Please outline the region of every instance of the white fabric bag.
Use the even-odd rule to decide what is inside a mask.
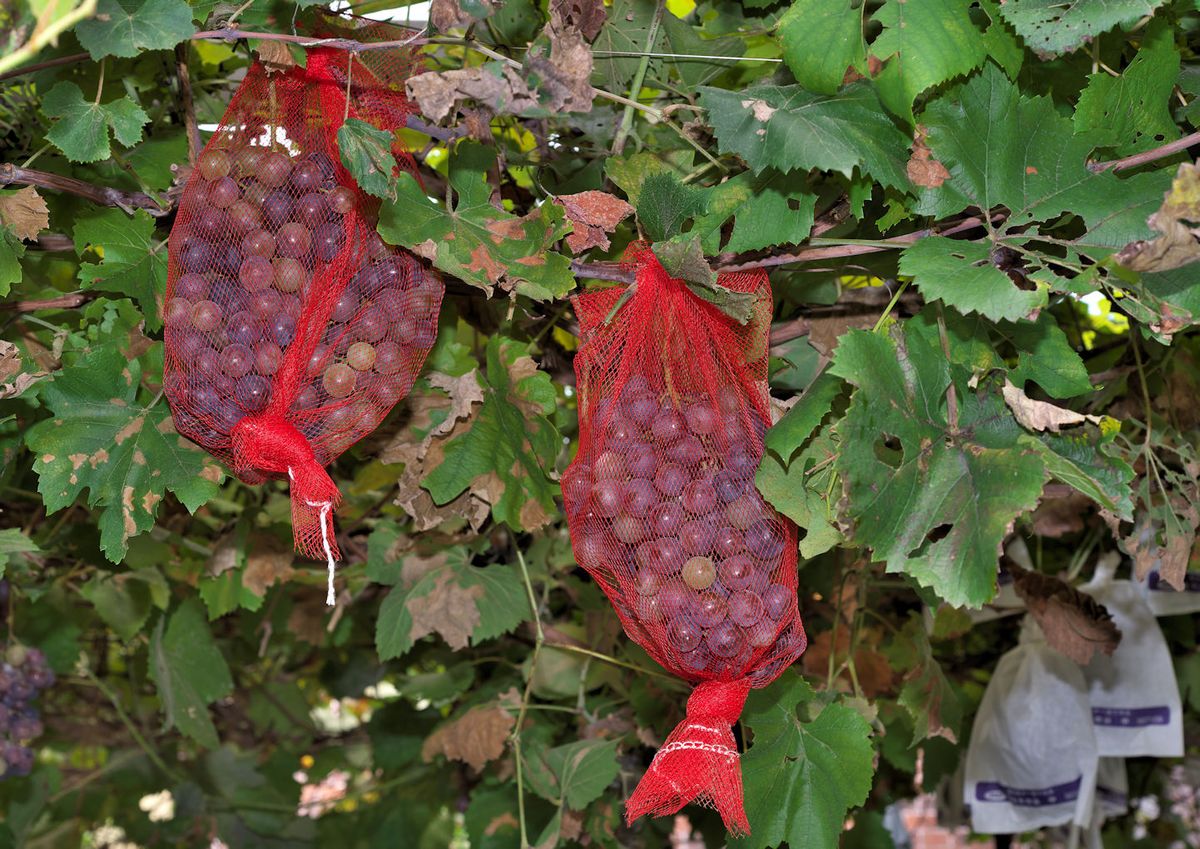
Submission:
[[[1096,787],[1096,810],[1099,815],[1098,820],[1109,819],[1125,815],[1129,811],[1128,786],[1125,758],[1102,757],[1099,760]]]
[[[1117,562],[1101,560],[1092,580],[1080,589],[1093,597],[1108,610],[1122,635],[1118,646],[1112,656],[1096,653],[1083,672],[1089,687],[1089,697],[1098,750],[1102,756],[1127,757],[1147,756],[1178,757],[1183,755],[1182,704],[1171,655],[1154,614],[1142,594],[1130,580],[1112,580]]]
[[[985,834],[1014,834],[1043,827],[1071,823],[1085,827],[1091,823],[1099,760],[1083,674],[1076,664],[1046,644],[1044,636],[1031,616],[1023,621],[1020,644],[1000,659],[976,716],[965,763],[964,794],[974,831]]]
[[[1200,572],[1189,572],[1185,574],[1184,589],[1180,592],[1163,580],[1157,569],[1151,569],[1143,580],[1134,582],[1149,606],[1156,616],[1170,616],[1200,612]]]

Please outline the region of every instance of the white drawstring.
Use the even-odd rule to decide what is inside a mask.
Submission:
[[[336,566],[330,543],[327,523],[332,510],[332,501],[318,502],[306,501],[307,506],[320,508],[319,519],[324,549],[327,557],[327,592],[326,605],[331,606],[335,605],[336,599],[334,585]],[[294,481],[294,474],[289,466],[288,471],[290,481]]]

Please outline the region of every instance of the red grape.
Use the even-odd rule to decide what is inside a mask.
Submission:
[[[617,539],[628,545],[636,544],[642,541],[646,536],[645,524],[642,519],[622,513],[613,520],[613,532]]]
[[[330,208],[335,212],[343,215],[349,212],[354,208],[355,202],[355,193],[350,189],[344,186],[338,186],[328,193],[328,197]]]
[[[688,408],[685,412],[685,419],[689,430],[698,435],[710,435],[716,432],[720,420],[715,410],[705,402],[699,402]]]
[[[703,518],[698,520],[689,521],[682,526],[679,533],[679,538],[684,550],[690,554],[704,554],[711,551],[716,533],[716,529],[708,518]]]
[[[277,250],[280,255],[297,258],[302,256],[308,252],[311,246],[311,240],[310,231],[304,225],[294,222],[289,222],[281,226],[277,232]]]
[[[176,296],[167,302],[164,309],[164,324],[170,327],[177,327],[185,325],[190,321],[190,317],[192,304],[187,300]]]
[[[272,317],[280,311],[282,299],[278,292],[273,289],[268,288],[254,294],[250,302],[250,313],[260,319],[265,319]]]
[[[250,232],[242,239],[241,244],[242,251],[248,256],[252,255],[270,259],[276,251],[276,238],[270,233],[261,229]]]
[[[712,560],[704,556],[692,556],[683,566],[682,575],[684,582],[694,590],[704,590],[711,586],[716,579],[716,569]]]
[[[660,412],[652,421],[652,432],[657,443],[665,445],[674,441],[684,434],[685,426],[682,418],[675,410],[667,409]]]
[[[699,601],[693,611],[694,618],[698,624],[705,628],[712,628],[724,621],[727,614],[727,603],[723,598],[713,592],[701,593]]]
[[[707,514],[717,506],[717,494],[711,483],[706,480],[694,480],[686,486],[683,492],[682,502],[687,511],[696,515]]]
[[[233,378],[241,378],[250,372],[253,360],[253,354],[247,346],[240,344],[226,345],[221,352],[220,366],[223,372]]]
[[[227,213],[229,222],[235,231],[244,233],[259,228],[262,220],[260,212],[251,204],[243,200],[237,200],[230,206]]]
[[[681,493],[689,478],[687,472],[680,466],[668,463],[659,467],[654,480],[656,488],[665,495],[672,496],[677,496]]]
[[[684,509],[678,502],[668,501],[660,503],[651,510],[649,519],[651,530],[654,535],[662,537],[675,536],[686,517]]]
[[[763,616],[765,611],[763,602],[757,594],[749,590],[741,590],[730,595],[728,604],[729,618],[737,624],[746,627],[756,624]]]
[[[267,155],[260,163],[256,173],[257,179],[267,186],[279,186],[284,184],[288,179],[292,169],[291,159],[286,154],[279,152],[274,152]]]
[[[598,479],[616,479],[623,478],[626,472],[624,457],[612,451],[605,451],[598,457],[594,466],[594,476]]]
[[[404,355],[399,345],[390,341],[383,341],[375,346],[376,358],[374,365],[375,371],[382,375],[392,375],[400,372],[404,365]]]
[[[291,184],[301,191],[310,191],[318,187],[324,178],[321,169],[314,163],[310,161],[304,161],[297,165],[291,175]]]
[[[727,658],[737,655],[745,645],[741,635],[731,622],[726,621],[707,631],[705,635],[705,644],[712,653],[718,657]]]
[[[675,620],[670,624],[668,635],[671,643],[678,652],[685,653],[692,651],[698,647],[701,641],[701,634],[699,629],[684,620]]]
[[[630,514],[637,517],[644,517],[659,501],[659,497],[651,482],[643,478],[634,478],[625,485],[624,509]]]
[[[620,513],[623,497],[623,487],[620,481],[612,479],[599,479],[593,486],[592,493],[596,510],[600,515],[610,519]]]
[[[208,194],[207,202],[220,209],[228,208],[240,197],[240,191],[236,182],[231,178],[226,176],[221,178],[213,184]]]
[[[203,332],[211,332],[217,329],[221,325],[222,311],[217,304],[210,300],[201,300],[192,307],[191,314],[191,321],[196,330]]]
[[[796,601],[796,594],[788,588],[780,584],[771,584],[763,595],[763,599],[767,614],[771,619],[779,620],[789,608],[794,606]]]
[[[744,555],[737,555],[723,559],[718,565],[719,575],[722,585],[731,590],[743,589],[751,583],[754,564],[750,558]]]
[[[282,349],[277,345],[271,342],[263,342],[255,348],[255,370],[260,374],[268,376],[277,373],[283,357]]]
[[[269,260],[259,255],[253,255],[246,258],[241,265],[238,276],[243,287],[250,291],[259,291],[271,286],[274,279],[274,270]]]

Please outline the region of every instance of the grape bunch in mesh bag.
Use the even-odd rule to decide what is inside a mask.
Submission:
[[[255,484],[274,477],[290,481],[296,548],[329,564],[329,602],[333,600],[333,565],[338,555],[332,518],[341,496],[324,467],[373,429],[410,389],[436,337],[437,319],[444,288],[440,278],[410,253],[384,244],[375,231],[379,202],[363,192],[342,163],[337,140],[344,116],[392,131],[402,126],[411,110],[402,90],[410,65],[406,54],[392,49],[365,52],[356,57],[342,50],[310,50],[306,67],[270,74],[259,62],[252,65],[187,182],[170,237],[168,286],[165,303],[165,388],[178,430],[230,465],[243,481]],[[404,30],[371,23],[350,33],[359,41],[395,40]],[[399,146],[392,148],[397,168],[414,170],[412,159]]]
[[[737,752],[732,732],[750,688],[765,686],[804,651],[806,641],[796,602],[796,527],[762,500],[753,483],[770,419],[766,386],[767,342],[771,303],[766,275],[725,275],[719,285],[752,296],[755,306],[751,320],[743,326],[669,276],[650,252],[636,247],[637,277],[632,293],[611,289],[576,298],[583,342],[575,361],[580,405],[580,448],[562,483],[575,557],[608,595],[628,634],[669,671],[697,685],[686,706],[686,717],[661,748],[627,806],[628,817],[669,814],[692,800],[717,808],[730,832],[747,833]]]
[[[42,651],[13,644],[4,654],[0,669],[0,779],[27,776],[32,771],[34,755],[31,745],[44,731],[40,715],[34,704],[40,692],[55,684],[55,677]]]

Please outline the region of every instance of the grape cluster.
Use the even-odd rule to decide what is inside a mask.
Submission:
[[[44,729],[37,710],[33,705],[38,693],[54,684],[55,677],[41,650],[14,645],[9,647],[0,666],[0,778],[27,776],[31,772],[33,764],[33,751],[28,744],[42,735]]]
[[[629,378],[615,402],[601,400],[594,412],[594,451],[571,466],[562,483],[578,562],[601,579],[634,637],[650,643],[678,669],[709,674],[744,670],[751,659],[773,646],[795,618],[796,594],[778,567],[790,537],[781,519],[763,500],[753,484],[765,427],[759,416],[748,413],[741,394],[727,386],[715,395],[681,399],[652,391],[643,376]]]
[[[228,433],[243,416],[263,411],[277,387],[272,384],[293,341],[311,351],[290,408],[308,438],[344,433],[352,441],[369,432],[408,390],[434,338],[442,285],[410,255],[388,246],[356,217],[361,197],[342,181],[331,157],[321,152],[299,155],[260,146],[246,146],[234,151],[211,147],[202,152],[187,190],[187,213],[172,231],[171,254],[177,276],[164,310],[167,343],[188,375],[170,374],[167,388],[175,404],[177,426],[206,446],[220,449],[228,444]],[[358,269],[338,292],[338,268]]]

